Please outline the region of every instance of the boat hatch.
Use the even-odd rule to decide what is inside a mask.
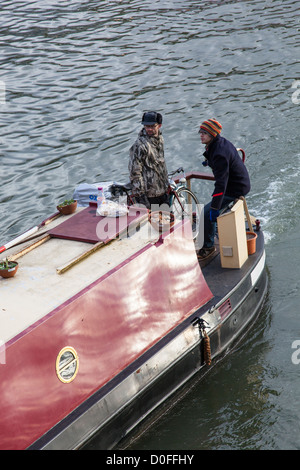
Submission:
[[[97,243],[100,241],[106,243],[116,238],[123,233],[131,229],[135,229],[138,224],[143,220],[147,218],[148,214],[146,209],[135,207],[130,207],[128,215],[121,217],[101,217],[96,214],[96,205],[91,205],[68,219],[64,222],[51,229],[48,233],[52,237],[91,243]]]

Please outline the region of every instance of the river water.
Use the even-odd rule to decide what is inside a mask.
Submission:
[[[299,2],[295,0],[256,0],[252,1],[218,0],[154,0],[150,2],[135,0],[1,0],[1,73],[0,78],[1,142],[0,245],[54,213],[59,200],[72,197],[74,188],[80,183],[112,180],[128,181],[128,150],[139,132],[141,115],[145,110],[154,109],[162,113],[167,166],[170,171],[182,165],[187,170],[203,170],[201,156],[203,151],[197,131],[202,120],[215,116],[222,124],[224,136],[246,151],[246,164],[251,177],[252,189],[247,199],[250,212],[261,220],[266,240],[266,253],[270,282],[267,300],[259,320],[236,350],[215,366],[203,380],[198,382],[147,431],[128,445],[130,449],[300,449],[300,366],[299,362],[300,320],[299,312],[300,292],[300,242],[299,127],[300,93]],[[203,204],[212,192],[212,182],[199,182],[193,188]]]

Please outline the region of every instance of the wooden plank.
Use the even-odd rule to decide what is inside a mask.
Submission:
[[[62,274],[83,260],[97,251],[98,249],[114,240],[112,239],[108,241],[103,241],[101,240],[93,245],[92,247],[85,251],[80,255],[72,259],[62,266],[56,268],[57,274]],[[130,229],[131,230],[135,229],[139,224],[142,224],[148,221],[148,210],[147,213],[133,220],[130,225],[124,225],[123,229],[119,232],[115,238],[122,235],[125,232]]]
[[[72,267],[74,266],[89,256],[94,253],[103,246],[105,245],[105,243],[101,241],[100,241],[84,252],[80,255],[67,262],[67,263],[62,266],[57,268],[56,270],[58,274],[62,274]]]

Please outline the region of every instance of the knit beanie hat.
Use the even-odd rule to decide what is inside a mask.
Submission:
[[[207,132],[214,137],[221,133],[222,126],[217,120],[213,119],[209,119],[205,121],[200,125],[200,128],[199,133],[202,129],[203,130]]]

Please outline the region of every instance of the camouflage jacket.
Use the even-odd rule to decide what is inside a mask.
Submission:
[[[168,186],[168,179],[167,170],[164,157],[164,142],[163,137],[160,131],[158,137],[148,137],[144,128],[140,132],[137,139],[130,149],[129,170],[133,193],[139,196],[144,195],[148,197],[155,197],[163,195],[165,193]]]

